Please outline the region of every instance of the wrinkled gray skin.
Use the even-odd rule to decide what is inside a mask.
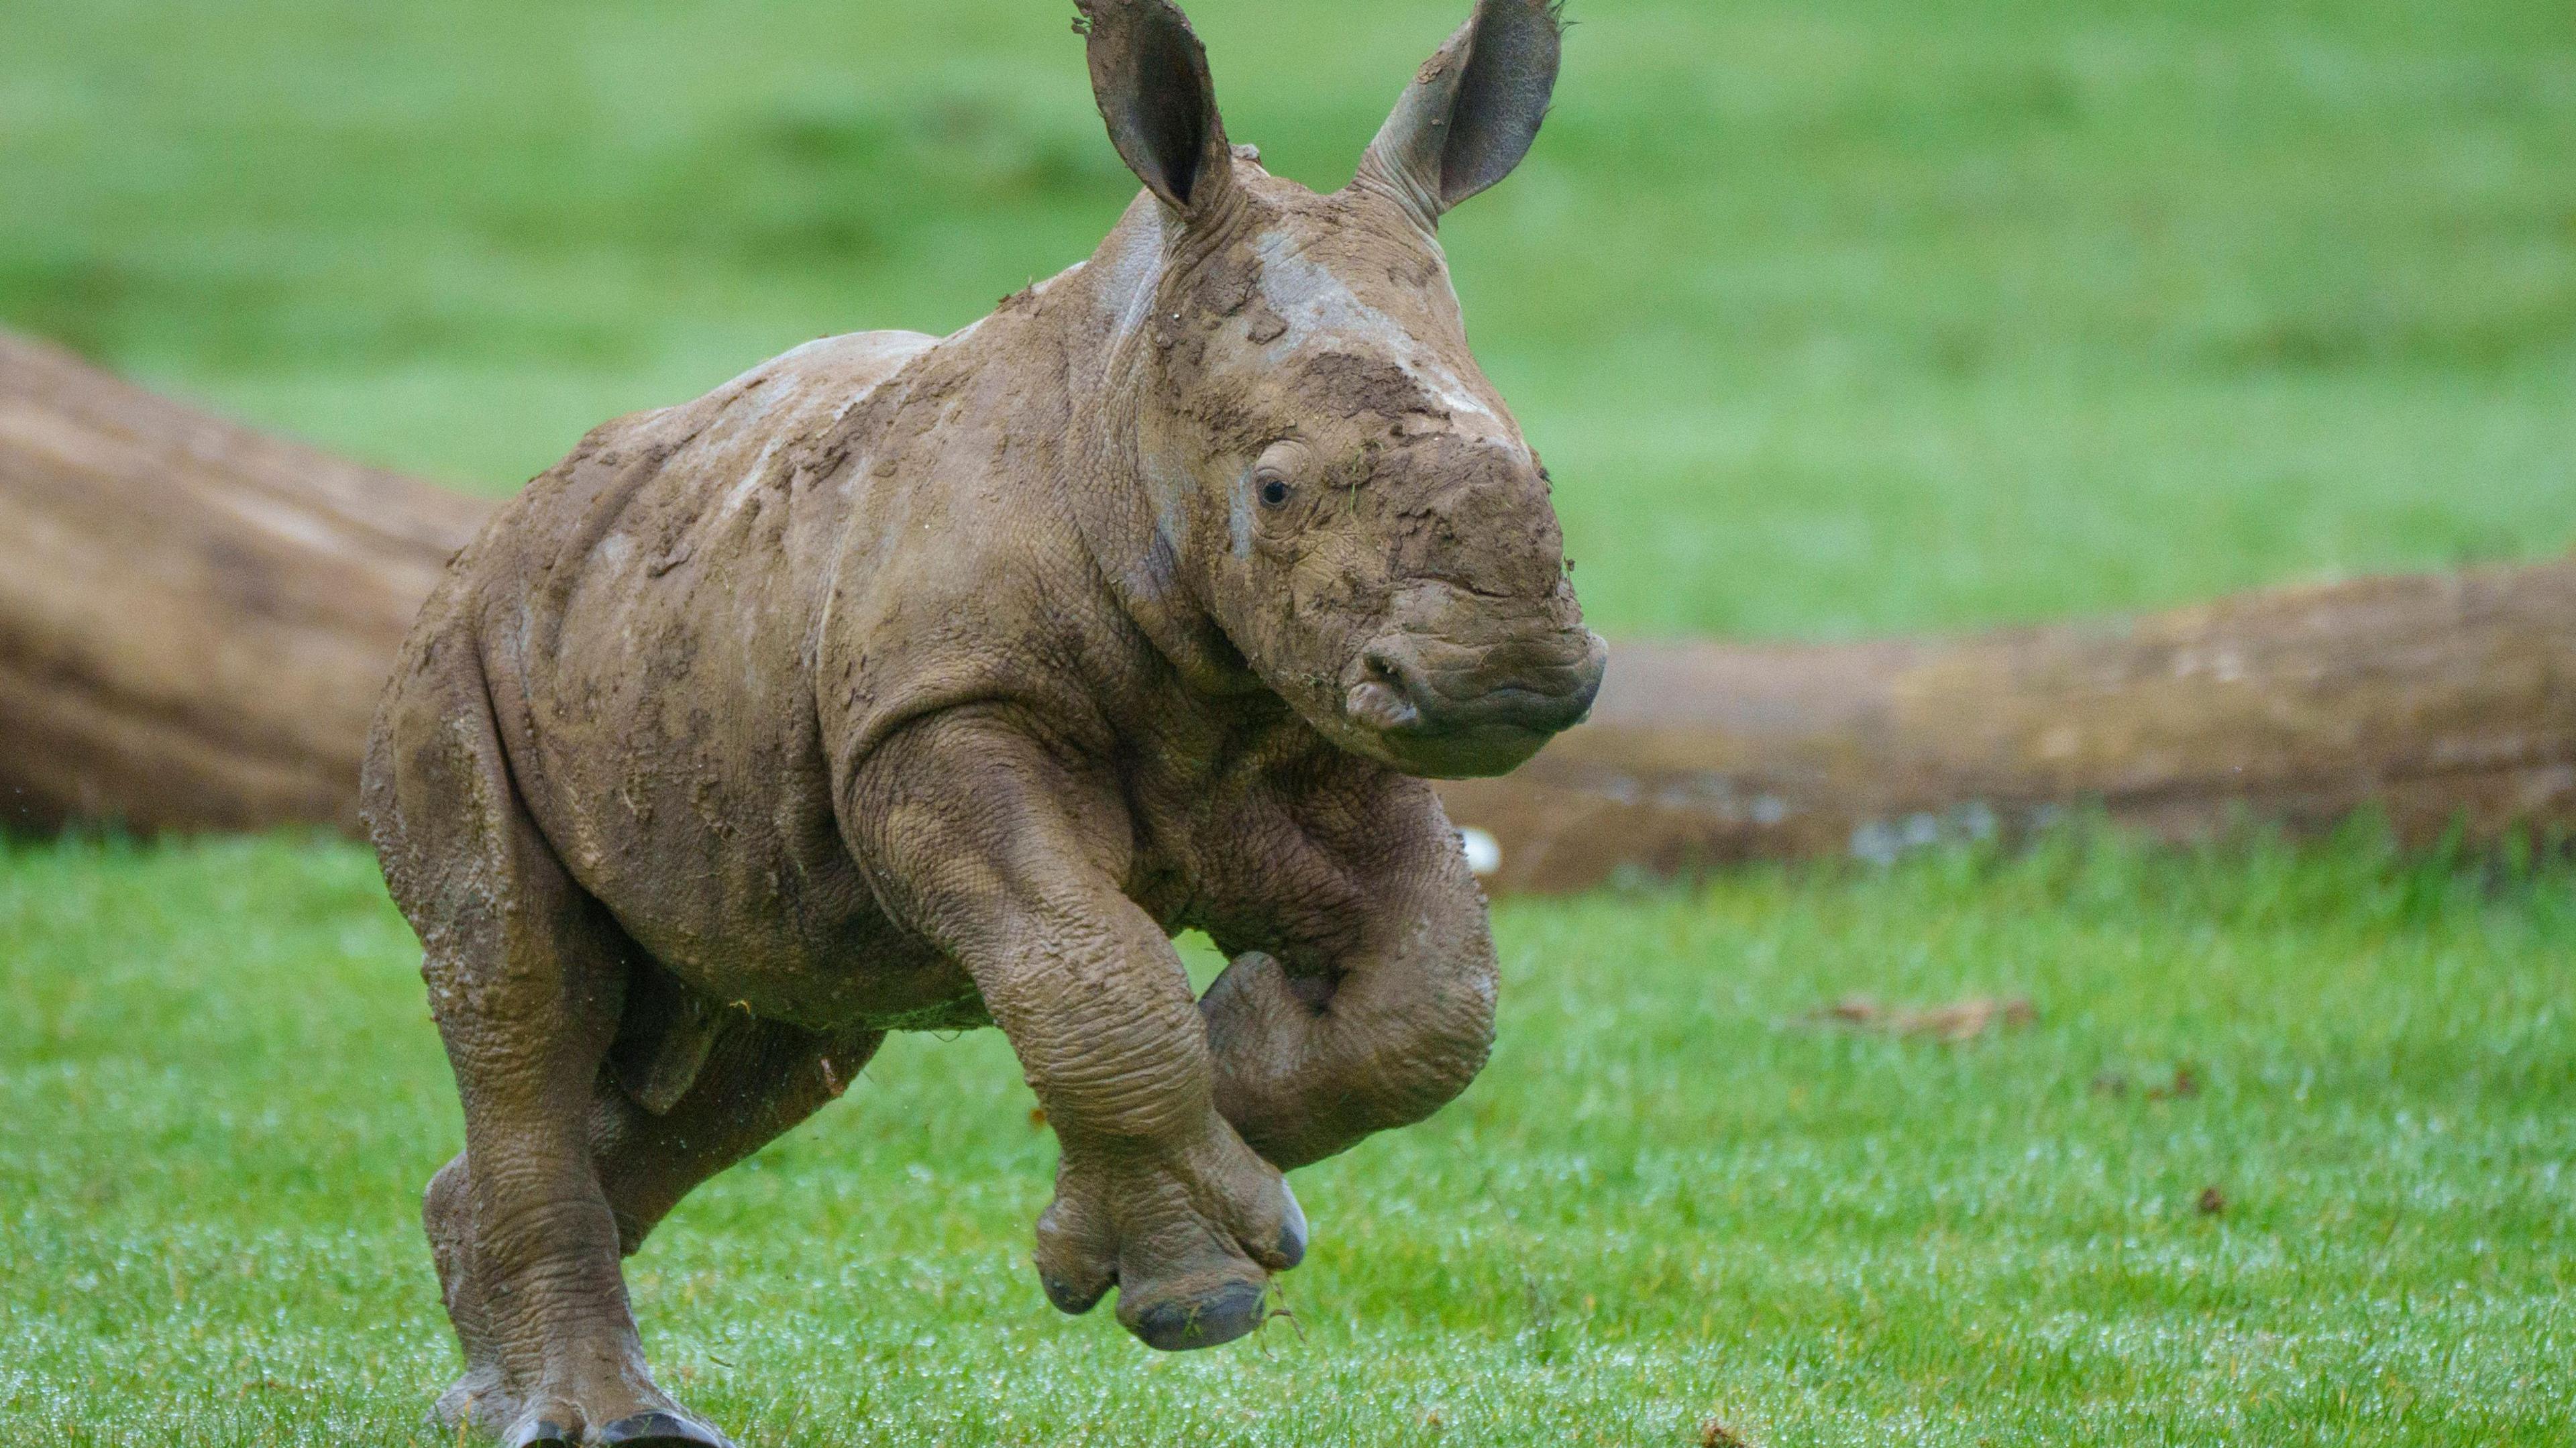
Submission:
[[[806,345],[685,406],[611,422],[530,487],[455,562],[412,633],[375,727],[364,792],[388,880],[425,946],[424,974],[463,1100],[467,1148],[431,1182],[423,1215],[468,1370],[440,1404],[514,1443],[721,1443],[651,1382],[619,1266],[682,1195],[839,1095],[889,1030],[999,1025],[1061,1144],[1055,1200],[1037,1225],[1036,1268],[1049,1299],[1078,1313],[1118,1286],[1120,1321],[1156,1348],[1204,1347],[1257,1326],[1269,1275],[1300,1260],[1307,1227],[1281,1173],[1430,1114],[1466,1086],[1488,1054],[1496,980],[1483,900],[1425,777],[1507,771],[1587,710],[1604,653],[1579,620],[1543,471],[1470,354],[1434,231],[1439,214],[1515,166],[1535,135],[1557,67],[1557,22],[1536,0],[1490,0],[1420,73],[1347,189],[1326,197],[1269,176],[1224,138],[1199,45],[1168,0],[1084,0],[1093,81],[1114,142],[1148,188],[1095,256],[951,338],[869,333]],[[1195,1002],[1169,936],[1204,928],[1233,963]]]

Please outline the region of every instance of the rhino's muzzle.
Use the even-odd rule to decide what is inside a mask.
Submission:
[[[1581,722],[1589,712],[1606,670],[1606,647],[1598,636],[1580,628],[1512,638],[1481,647],[1403,631],[1381,637],[1362,649],[1345,696],[1345,712],[1352,722],[1370,731],[1406,771],[1438,779],[1505,774],[1537,752],[1552,736]]]

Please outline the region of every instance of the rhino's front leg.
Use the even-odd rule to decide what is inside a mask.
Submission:
[[[1003,716],[958,713],[917,723],[878,749],[854,774],[844,799],[844,829],[889,911],[964,964],[1011,1043],[1061,1145],[1055,1200],[1039,1222],[1036,1261],[1046,1293],[1059,1308],[1079,1314],[1117,1285],[1120,1322],[1154,1348],[1208,1347],[1251,1331],[1262,1320],[1268,1273],[1294,1266],[1304,1252],[1305,1224],[1280,1172],[1248,1147],[1216,1109],[1207,1035],[1176,953],[1158,925],[1122,893],[1134,833],[1116,789],[1077,760],[1041,745]]]
[[[1492,1044],[1497,972],[1486,907],[1452,828],[1427,785],[1393,780],[1355,808],[1343,798],[1263,838],[1301,840],[1299,868],[1285,874],[1316,883],[1278,911],[1291,926],[1279,949],[1297,962],[1294,972],[1267,950],[1239,953],[1201,1001],[1215,1055],[1218,1107],[1245,1141],[1284,1171],[1339,1153],[1372,1133],[1421,1121],[1464,1090],[1485,1063]]]

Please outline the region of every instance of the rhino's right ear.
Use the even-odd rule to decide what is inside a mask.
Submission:
[[[1561,58],[1562,0],[1478,0],[1474,16],[1423,66],[1362,160],[1360,179],[1396,193],[1426,226],[1435,226],[1440,215],[1501,180],[1521,162],[1533,143],[1549,106]]]
[[[1076,0],[1096,101],[1120,156],[1152,193],[1183,214],[1204,214],[1232,178],[1232,161],[1202,46],[1173,0]]]

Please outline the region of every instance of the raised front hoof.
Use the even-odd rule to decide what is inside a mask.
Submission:
[[[1260,1283],[1233,1281],[1203,1295],[1167,1297],[1144,1304],[1130,1315],[1122,1292],[1121,1321],[1147,1346],[1163,1351],[1185,1351],[1217,1346],[1248,1334],[1260,1325],[1266,1314],[1266,1290]]]
[[[734,1448],[729,1440],[714,1430],[672,1412],[652,1411],[617,1420],[598,1430],[592,1442],[605,1445],[628,1445],[632,1448]]]

